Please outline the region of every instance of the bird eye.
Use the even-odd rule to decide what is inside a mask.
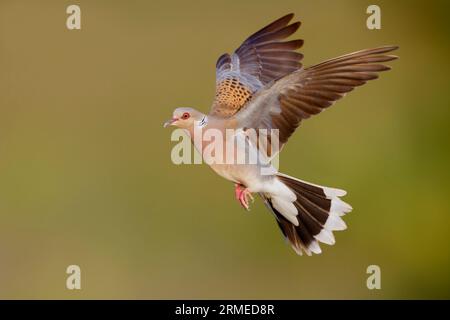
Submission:
[[[190,116],[191,115],[187,112],[185,112],[184,114],[183,112],[182,119],[184,120],[188,119]]]

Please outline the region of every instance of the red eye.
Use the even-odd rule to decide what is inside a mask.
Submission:
[[[181,118],[184,120],[188,119],[189,117],[190,119],[190,114],[187,112],[183,113],[183,114]]]

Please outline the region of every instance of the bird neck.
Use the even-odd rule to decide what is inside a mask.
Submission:
[[[203,115],[201,119],[202,120],[196,121],[195,122],[195,126],[203,128],[203,127],[207,125],[208,121],[208,117],[205,115]]]
[[[195,135],[200,135],[200,141],[202,141],[203,131],[208,124],[208,117],[205,115],[203,115],[200,120],[195,121],[190,127],[186,129],[190,137],[192,142],[195,144],[194,142],[195,138]]]

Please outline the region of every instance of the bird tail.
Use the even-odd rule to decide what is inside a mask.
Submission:
[[[346,225],[341,217],[352,210],[351,206],[341,200],[340,197],[345,196],[346,192],[342,190],[315,185],[286,175],[278,173],[276,179],[293,192],[296,199],[281,198],[276,195],[266,194],[261,194],[267,207],[272,211],[276,218],[279,226],[286,239],[291,245],[297,254],[302,255],[304,251],[309,257],[312,253],[321,254],[320,242],[330,245],[335,244],[335,239],[332,231],[346,230]],[[292,214],[294,206],[297,212],[296,216]]]

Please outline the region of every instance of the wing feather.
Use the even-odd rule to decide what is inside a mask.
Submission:
[[[378,79],[379,73],[392,69],[382,63],[394,60],[396,56],[385,54],[397,49],[396,45],[364,50],[332,59],[311,67],[299,70],[288,75],[257,93],[253,98],[235,117],[240,127],[259,129],[279,129],[279,150],[284,145],[302,121],[322,112],[355,88],[364,84],[368,81]],[[271,157],[275,154],[267,154]]]
[[[303,40],[282,41],[297,31],[300,26],[300,21],[289,24],[294,15],[288,14],[263,28],[246,39],[242,44],[232,55],[224,54],[218,60],[216,66],[216,96],[209,115],[224,117],[229,117],[235,114],[252,99],[253,95],[268,84],[293,72],[303,67],[300,62],[303,58],[302,54],[294,51],[303,45]]]

